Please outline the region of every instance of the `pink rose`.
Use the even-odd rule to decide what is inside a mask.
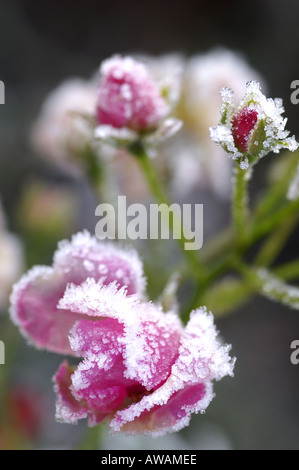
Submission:
[[[144,299],[144,281],[141,262],[134,251],[125,251],[110,244],[102,243],[85,233],[75,236],[71,242],[62,242],[54,257],[53,268],[37,267],[21,280],[13,289],[11,315],[24,334],[36,345],[55,352],[61,352],[82,358],[78,365],[70,365],[67,361],[63,362],[54,378],[57,401],[56,417],[59,421],[74,423],[83,418],[88,418],[89,425],[93,426],[107,418],[112,432],[147,433],[157,436],[169,431],[176,431],[188,425],[192,412],[203,412],[213,398],[213,381],[233,373],[234,361],[229,355],[230,347],[221,345],[218,341],[212,315],[202,308],[192,312],[187,327],[183,326],[176,312],[163,312],[160,306]]]
[[[157,83],[153,80],[144,64],[130,57],[123,57],[115,56],[105,61],[104,61],[101,67],[101,77],[98,90],[97,109],[97,123],[100,125],[109,125],[116,128],[121,128],[125,127],[137,131],[149,130],[157,127],[160,122],[166,117],[169,112],[169,106],[163,97]]]

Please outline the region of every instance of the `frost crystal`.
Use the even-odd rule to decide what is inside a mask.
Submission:
[[[151,73],[155,67],[148,66],[143,62],[132,57],[125,57],[115,56],[104,61],[101,67],[101,77],[98,89],[96,122],[97,126],[94,131],[95,139],[110,145],[121,147],[127,147],[134,142],[141,140],[144,146],[150,149],[171,136],[181,128],[181,121],[168,117],[173,109],[177,92],[169,83],[162,80],[158,73]]]
[[[163,98],[157,85],[150,75],[148,70],[144,64],[130,57],[123,57],[115,56],[103,62],[101,69],[101,80],[99,85],[98,94],[97,121],[99,125],[110,125],[116,128],[122,128],[126,127],[133,130],[140,131],[155,128],[166,116],[169,112],[169,108],[166,102]]]
[[[288,137],[289,132],[285,130],[286,120],[282,116],[284,109],[281,99],[267,99],[261,91],[259,83],[255,81],[247,82],[245,95],[236,110],[232,90],[226,88],[222,89],[221,93],[223,102],[221,110],[221,119],[218,126],[210,128],[210,136],[213,141],[223,147],[232,159],[239,161],[241,168],[245,170],[271,151],[278,153],[282,147],[294,152],[299,146],[294,137]]]
[[[64,372],[68,366],[64,363],[54,378],[57,397],[57,418],[62,421],[72,423],[82,418],[88,418],[90,426],[96,425],[107,417],[114,432],[141,433],[157,436],[180,429],[188,424],[192,413],[203,412],[213,398],[212,381],[218,380],[227,375],[233,375],[234,361],[229,355],[230,347],[221,345],[218,341],[212,315],[203,308],[193,312],[185,329],[182,326],[178,316],[173,312],[163,313],[160,307],[151,303],[144,303],[136,296],[127,296],[124,289],[117,290],[115,283],[108,285],[89,279],[80,285],[69,285],[58,306],[62,310],[69,310],[78,315],[86,315],[86,319],[80,319],[74,324],[69,337],[71,347],[75,354],[83,357],[82,361],[65,382]]]
[[[54,352],[66,353],[81,359],[75,367],[63,361],[54,378],[54,389],[57,395],[56,418],[60,421],[73,424],[86,417],[90,426],[96,425],[107,418],[113,432],[141,433],[158,436],[171,431],[176,431],[188,425],[192,413],[203,412],[213,398],[212,382],[233,373],[234,362],[229,355],[230,347],[221,345],[218,341],[212,315],[202,308],[191,314],[189,324],[184,328],[172,302],[165,313],[160,305],[145,301],[143,294],[144,286],[141,264],[135,252],[122,250],[112,245],[100,243],[85,231],[74,236],[72,240],[61,242],[54,256],[53,267],[35,267],[15,286],[11,301],[11,316],[25,336],[35,345]]]
[[[13,289],[10,311],[12,318],[26,338],[40,348],[45,348],[55,352],[73,354],[68,342],[68,334],[72,326],[79,317],[66,308],[63,312],[56,307],[69,283],[80,284],[89,278],[109,284],[115,281],[118,289],[125,287],[128,294],[138,294],[141,298],[144,294],[145,284],[142,265],[137,254],[134,250],[124,250],[110,243],[100,242],[86,231],[74,235],[71,241],[65,240],[59,243],[58,249],[55,253],[53,267],[41,266],[36,266],[23,276]]]

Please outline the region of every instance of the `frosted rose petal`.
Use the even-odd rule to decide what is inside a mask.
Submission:
[[[145,65],[129,57],[123,58],[116,56],[103,62],[101,69],[101,79],[98,92],[97,122],[101,125],[110,125],[116,128],[126,127],[137,131],[150,129],[157,126],[162,119],[165,118],[169,110],[167,103],[163,98],[157,85],[150,76]]]
[[[128,293],[143,295],[145,285],[142,270],[142,265],[135,251],[122,250],[110,244],[100,243],[86,231],[75,235],[71,241],[62,241],[54,256],[53,267],[35,267],[15,285],[11,299],[11,315],[14,322],[19,326],[22,333],[33,343],[38,347],[48,349],[54,352],[69,354],[73,354],[68,342],[68,333],[75,321],[81,318],[69,309],[58,309],[57,304],[62,297],[68,283],[80,284],[88,278],[93,278],[97,281],[101,279],[103,283],[115,282],[117,288],[126,287]]]
[[[212,386],[212,379],[220,380],[224,376],[233,374],[234,361],[230,358],[228,353],[230,348],[226,346],[221,346],[217,340],[217,333],[213,321],[213,317],[202,308],[191,313],[190,319],[183,333],[177,359],[172,367],[170,376],[165,383],[151,394],[142,398],[142,400],[123,410],[118,411],[109,424],[115,432],[122,431],[133,434],[142,432],[154,435],[161,435],[170,431],[176,431],[189,424],[192,413],[206,410],[213,397]]]
[[[128,379],[136,380],[148,390],[155,388],[167,379],[174,361],[177,355],[182,329],[181,323],[176,315],[170,313],[166,314],[153,304],[140,302],[137,296],[126,296],[122,289],[118,290],[113,283],[107,286],[90,279],[79,286],[69,285],[63,298],[59,303],[59,307],[80,314],[85,314],[94,317],[101,317],[114,319],[123,325],[124,333],[118,339],[123,348],[124,361],[126,368],[125,374]]]

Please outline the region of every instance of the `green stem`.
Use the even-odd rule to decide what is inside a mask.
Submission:
[[[296,214],[289,219],[288,219],[272,233],[270,235],[263,244],[261,248],[255,258],[254,263],[257,266],[270,266],[275,260],[280,253],[288,239],[298,222],[298,215]]]
[[[284,221],[298,212],[299,208],[299,199],[285,204],[275,212],[271,214],[263,220],[262,219],[259,223],[255,223],[254,218],[251,223],[251,227],[248,234],[248,239],[250,242],[252,244],[273,230],[276,226],[281,225]]]
[[[259,202],[255,210],[254,216],[254,220],[257,222],[261,220],[266,216],[273,210],[276,210],[283,200],[285,201],[288,189],[291,181],[296,173],[297,168],[298,164],[299,152],[287,152],[287,154],[281,156],[280,159],[286,158],[289,160],[285,162],[285,166],[281,173],[279,178],[269,189],[263,198]]]
[[[77,447],[77,450],[100,450],[101,448],[101,439],[105,424],[103,423],[102,423],[94,427],[88,429],[88,431],[83,439],[79,444]]]
[[[277,267],[273,269],[273,273],[277,276],[284,280],[288,280],[297,279],[299,278],[299,261],[297,258],[296,260],[286,263]]]
[[[232,211],[233,221],[239,242],[241,245],[246,238],[246,231],[248,220],[249,214],[249,210],[248,206],[249,202],[248,191],[248,182],[250,178],[251,174],[251,170],[243,171],[237,163],[234,169],[234,188],[232,206]]]
[[[249,285],[251,285],[255,292],[273,301],[276,301],[284,305],[294,309],[299,310],[299,288],[287,284],[267,270],[262,268],[256,269],[248,267],[244,265],[239,265],[239,269],[242,274]]]
[[[89,146],[87,146],[84,151],[83,155],[80,155],[80,161],[83,161],[84,163],[86,175],[87,177],[96,200],[96,202],[101,201],[101,202],[105,200],[104,194],[105,192],[103,187],[105,180],[104,174],[105,170],[103,165],[100,159],[93,149]]]
[[[143,146],[139,143],[131,146],[130,151],[136,156],[150,189],[153,197],[155,198],[159,205],[164,206],[165,210],[162,211],[162,216],[164,217],[165,223],[170,225],[170,229],[173,234],[181,234],[176,239],[195,277],[201,282],[205,276],[205,271],[203,266],[197,255],[193,250],[185,250],[186,243],[190,243],[190,240],[185,239],[184,230],[180,218],[178,218],[175,212],[171,210],[171,206],[163,188],[151,159],[146,152]],[[172,218],[170,215],[172,212]]]

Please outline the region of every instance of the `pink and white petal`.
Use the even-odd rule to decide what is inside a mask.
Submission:
[[[12,319],[29,342],[40,348],[48,349],[54,352],[68,354],[73,354],[68,341],[68,333],[75,321],[81,318],[80,316],[70,311],[62,311],[57,309],[56,306],[59,300],[63,295],[66,284],[64,273],[60,271],[54,271],[53,268],[42,266],[37,266],[24,275],[18,283],[14,285],[13,291],[11,297],[10,315]]]
[[[123,326],[115,320],[105,318],[100,321],[81,321],[75,324],[70,335],[70,342],[77,351],[84,355],[85,359],[80,363],[72,376],[72,384],[71,388],[73,396],[80,401],[84,401],[88,406],[92,413],[110,414],[120,407],[125,399],[129,396],[139,394],[145,392],[144,388],[137,382],[125,377],[125,366],[123,360],[123,347],[119,340],[123,331]]]
[[[79,419],[86,418],[88,415],[88,409],[86,404],[75,399],[71,392],[71,377],[75,369],[69,365],[67,361],[64,361],[59,368],[56,374],[53,379],[54,383],[54,390],[57,396],[56,407],[56,419],[61,422],[76,424]]]
[[[139,326],[136,322],[133,326],[129,325],[125,325],[125,333],[121,341],[125,347],[124,355],[126,367],[126,375],[131,378],[139,381],[148,391],[154,390],[167,380],[171,371],[172,366],[177,358],[181,335],[183,330],[181,323],[177,315],[170,312],[166,314],[152,303],[140,305],[140,314],[141,316]]]
[[[176,432],[188,425],[190,421],[192,413],[204,412],[210,403],[213,397],[212,383],[209,382],[205,384],[201,383],[190,385],[186,385],[184,388],[176,390],[177,385],[170,378],[164,385],[151,394],[142,398],[139,402],[134,404],[123,410],[118,411],[110,422],[110,427],[113,432],[122,432],[130,434],[149,434],[155,437],[161,436],[168,432]]]
[[[56,407],[56,420],[62,422],[72,424],[77,424],[78,420],[88,418],[89,426],[95,426],[104,420],[108,415],[112,413],[114,409],[121,405],[126,396],[126,393],[123,387],[119,385],[114,385],[104,388],[97,386],[80,398],[73,393],[74,369],[65,360],[54,377],[54,390],[57,396]]]
[[[71,241],[65,240],[60,242],[57,250],[54,256],[54,269],[58,268],[63,270],[67,273],[72,272],[72,278],[68,281],[79,284],[88,278],[93,278],[97,281],[102,278],[106,279],[103,283],[108,284],[115,281],[121,287],[126,286],[128,295],[137,294],[141,297],[145,294],[145,281],[142,263],[136,251],[128,248],[124,249],[112,243],[100,242],[95,236],[91,236],[89,232],[83,231],[73,236]]]
[[[170,376],[165,383],[151,394],[144,397],[138,402],[123,410],[117,412],[110,425],[115,432],[121,431],[135,433],[142,432],[160,435],[171,430],[176,431],[187,425],[193,412],[204,411],[213,398],[212,387],[212,379],[219,380],[227,375],[233,375],[234,364],[235,360],[230,358],[229,353],[230,347],[221,345],[217,340],[217,333],[212,316],[203,308],[191,313],[189,321],[181,338],[181,344],[178,351],[178,356],[172,367]]]
[[[119,339],[123,334],[123,325],[115,319],[102,317],[98,320],[89,319],[77,321],[70,331],[69,338],[70,345],[72,349],[77,355],[89,358],[90,357],[96,357],[99,362],[101,355],[109,358],[107,365],[103,364],[104,368],[110,369],[113,364],[113,359],[123,354],[123,346],[120,344]]]
[[[54,255],[54,267],[38,266],[29,271],[14,287],[11,302],[10,312],[13,320],[27,339],[39,348],[44,348],[56,353],[73,354],[68,341],[68,333],[76,320],[81,318],[69,309],[57,309],[57,304],[62,297],[68,283],[80,284],[93,275],[96,281],[101,279],[104,285],[114,281],[116,289],[126,288],[126,294],[133,291],[143,296],[144,290],[144,281],[142,269],[142,265],[135,252],[125,251],[111,245],[101,244],[86,232],[75,235],[71,242],[64,241],[60,243],[58,251]]]
[[[96,283],[93,279],[89,279],[79,286],[69,285],[63,298],[59,303],[59,308],[70,310],[79,314],[85,314],[94,317],[108,317],[116,320],[123,325],[124,333],[119,339],[124,348],[123,355],[126,368],[125,374],[128,379],[136,380],[148,390],[155,388],[167,379],[178,353],[178,349],[182,332],[182,326],[178,317],[172,313],[166,314],[154,304],[140,302],[137,296],[127,296],[124,289],[118,290],[116,284],[103,285],[103,282]]]
[[[231,347],[230,345],[222,345],[217,338],[218,333],[215,327],[214,322],[213,315],[204,308],[200,308],[190,313],[190,319],[184,330],[181,341],[178,358],[172,369],[172,375],[184,383],[190,383],[205,382],[211,380],[219,380],[228,375],[233,376],[233,371],[235,362],[235,358],[231,358],[229,354]]]
[[[72,377],[72,384],[71,388],[73,396],[78,400],[83,401],[87,404],[90,411],[94,413],[111,414],[121,407],[125,399],[134,393],[135,395],[139,393],[144,393],[144,389],[137,383],[124,377],[124,365],[121,357],[118,357],[118,360],[114,361],[113,367],[108,370],[102,367],[102,363],[96,361],[96,358],[90,359],[86,359],[80,363]]]

